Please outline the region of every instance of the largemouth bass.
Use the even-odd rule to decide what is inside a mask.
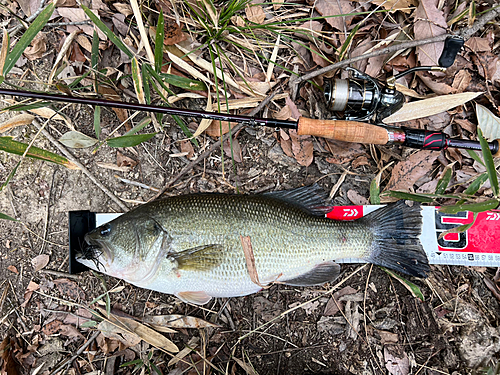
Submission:
[[[353,221],[335,221],[324,217],[329,210],[324,203],[324,191],[317,185],[292,190],[253,195],[200,194],[179,196],[145,204],[86,234],[85,239],[86,245],[77,257],[78,261],[93,269],[124,280],[137,286],[175,295],[185,302],[204,305],[213,297],[236,297],[258,292],[263,286],[274,282],[297,286],[319,285],[336,279],[340,273],[340,265],[334,261],[343,258],[359,258],[367,262],[387,267],[413,276],[426,277],[429,267],[426,255],[418,238],[421,232],[422,220],[419,206],[409,207],[402,201],[381,208],[360,219]],[[243,251],[242,237],[249,237],[254,267],[250,270],[247,262],[249,255]],[[258,282],[252,277],[251,272],[257,273]]]

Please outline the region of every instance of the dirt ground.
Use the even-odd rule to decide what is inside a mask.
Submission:
[[[0,221],[0,338],[10,340],[10,353],[20,374],[108,374],[155,373],[150,362],[164,374],[402,374],[448,374],[497,373],[500,348],[499,301],[485,283],[494,277],[497,269],[450,266],[432,266],[428,279],[409,278],[420,288],[425,300],[418,299],[398,281],[377,267],[368,265],[343,265],[341,276],[336,282],[319,287],[302,288],[278,285],[246,297],[213,300],[203,308],[186,304],[172,296],[137,288],[118,279],[89,272],[77,275],[68,275],[68,211],[89,210],[95,212],[122,212],[120,208],[82,172],[27,157],[0,196],[0,211],[23,222]],[[321,139],[313,139],[314,161],[306,168],[282,151],[279,134],[273,129],[247,127],[237,135],[243,160],[235,163],[218,149],[184,176],[165,194],[174,195],[202,192],[255,193],[293,188],[318,183],[328,194],[341,178],[345,178],[331,201],[333,205],[353,204],[347,193],[354,190],[360,197],[369,198],[370,183],[381,169],[370,156],[382,150],[359,145],[359,156],[366,157],[366,162],[354,167],[351,160],[344,163],[326,162],[331,155]],[[158,192],[122,182],[116,176],[160,189],[191,161],[179,154],[179,140],[186,138],[170,118],[169,125],[149,141],[130,149],[113,149],[104,144],[95,154],[91,148],[70,151],[91,173],[130,208],[154,198]],[[173,354],[161,351],[143,341],[129,347],[123,337],[94,336],[97,328],[81,325],[92,317],[83,306],[106,307],[105,299],[94,300],[106,292],[104,284],[109,292],[110,311],[119,316],[132,317],[140,321],[149,316],[178,314],[202,319],[219,326],[204,328],[179,327],[176,333],[163,333],[181,350],[190,347],[182,361],[169,364]],[[93,111],[90,107],[73,105],[63,111],[79,131],[91,136],[93,132]],[[25,79],[34,81],[47,76],[54,57],[53,53],[27,64],[32,71]],[[118,151],[139,163],[127,172],[101,167],[99,163],[115,164]],[[20,158],[3,152],[0,156],[0,181],[4,182]],[[111,110],[102,109],[102,136],[106,137],[120,122]],[[15,128],[10,134],[25,144],[33,139],[37,131],[33,126]],[[68,130],[62,121],[49,121],[48,130],[56,139]],[[410,152],[400,147],[382,148],[396,160],[405,159]],[[43,135],[38,135],[36,147],[59,152]],[[41,255],[48,255],[49,263],[38,271],[34,269],[33,259]],[[198,141],[207,147],[216,140],[203,134]],[[193,99],[188,106],[201,109],[203,104]],[[91,344],[72,358],[89,339]],[[146,132],[155,131],[150,124]],[[202,152],[196,148],[194,158]]]

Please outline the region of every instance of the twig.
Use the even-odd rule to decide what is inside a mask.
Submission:
[[[396,44],[365,54],[347,59],[299,77],[291,83],[294,87],[301,83],[333,70],[348,66],[354,62],[390,53],[409,48],[411,48],[430,43],[434,43],[444,41],[448,35],[444,34],[435,37],[417,40],[403,42]],[[489,22],[500,16],[500,6],[496,6],[479,18],[475,24],[470,28],[462,28],[457,34],[467,40]],[[394,41],[395,44],[398,41]]]
[[[69,160],[77,166],[78,166],[83,173],[110,198],[125,212],[129,210],[127,206],[117,197],[105,186],[92,175],[88,169],[79,162],[76,158],[45,129],[42,129],[42,127],[37,120],[33,120],[32,124],[38,129],[41,130],[42,134]]]
[[[88,340],[85,344],[81,346],[78,350],[70,359],[63,361],[63,363],[54,370],[50,375],[53,375],[57,373],[62,370],[65,366],[69,365],[82,353],[97,337],[101,332],[100,331],[96,331]]]
[[[177,174],[175,178],[171,180],[161,189],[159,193],[154,196],[151,200],[155,200],[159,198],[165,191],[175,184],[175,183],[195,166],[206,158],[225,141],[233,134],[235,134],[242,129],[245,125],[240,123],[233,128],[231,132],[227,134],[215,143],[195,160],[191,162],[187,165]],[[249,113],[249,116],[253,116],[256,114],[273,99],[277,92],[273,92],[267,97],[255,108]]]

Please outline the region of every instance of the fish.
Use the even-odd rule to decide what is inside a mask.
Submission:
[[[174,295],[188,303],[203,305],[215,297],[238,297],[258,292],[273,283],[304,287],[319,285],[334,281],[341,274],[341,266],[335,261],[346,258],[355,258],[410,275],[424,278],[430,270],[427,257],[419,240],[422,227],[421,207],[417,204],[410,206],[403,201],[390,204],[354,221],[338,221],[329,219],[324,216],[332,208],[325,204],[325,193],[318,184],[294,189],[251,195],[212,194],[204,193],[175,196],[142,205],[85,234],[85,247],[75,258],[87,267],[124,280],[139,287]],[[248,238],[251,250],[245,250],[242,238]]]

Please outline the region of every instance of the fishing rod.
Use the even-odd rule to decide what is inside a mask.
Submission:
[[[341,141],[357,143],[385,145],[398,144],[414,148],[428,150],[441,150],[451,147],[475,150],[481,150],[480,142],[476,141],[450,138],[446,133],[417,129],[399,128],[375,125],[363,122],[350,120],[324,120],[301,117],[296,121],[272,119],[194,110],[108,100],[97,98],[87,98],[0,88],[0,95],[18,96],[42,100],[116,108],[181,116],[241,123],[252,126],[266,126],[278,128],[295,129],[299,135],[311,135]],[[500,157],[500,147],[498,139],[488,143],[490,150],[495,157]]]

